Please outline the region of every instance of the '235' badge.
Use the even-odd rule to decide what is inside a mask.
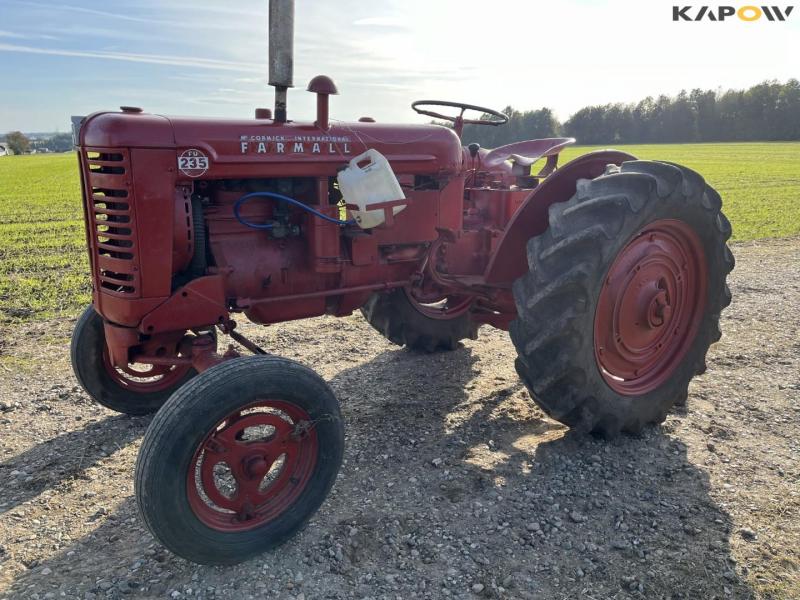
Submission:
[[[209,159],[201,150],[195,149],[187,149],[178,158],[178,165],[180,172],[189,177],[198,177],[202,175],[208,170],[209,164]]]

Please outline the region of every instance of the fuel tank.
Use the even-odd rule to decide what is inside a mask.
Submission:
[[[458,172],[462,168],[463,152],[459,138],[451,129],[436,125],[391,125],[364,122],[350,123],[334,121],[326,131],[309,122],[278,123],[268,119],[216,119],[162,116],[129,110],[121,113],[113,112],[95,113],[84,120],[80,130],[80,145],[85,147],[174,149],[176,154],[177,181],[202,178],[253,177],[334,176],[340,167],[371,147],[384,155],[398,174],[448,175]]]

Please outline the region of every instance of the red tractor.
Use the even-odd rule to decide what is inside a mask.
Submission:
[[[137,416],[158,411],[144,438],[136,469],[136,495],[145,524],[166,547],[191,561],[219,564],[237,562],[282,543],[306,523],[331,490],[343,456],[343,424],[337,400],[328,385],[308,367],[268,354],[236,330],[235,312],[263,325],[327,314],[345,317],[358,310],[377,331],[397,345],[424,352],[453,349],[485,324],[508,330],[519,355],[515,367],[537,404],[551,417],[578,430],[613,435],[663,421],[673,404],[685,401],[690,380],[705,369],[706,350],[720,337],[719,314],[731,301],[725,278],[735,263],[726,243],[732,231],[717,194],[697,173],[675,164],[639,160],[620,150],[593,151],[559,167],[558,154],[572,139],[528,140],[490,150],[460,143],[463,124],[500,126],[507,117],[491,109],[453,102],[419,101],[411,105],[418,113],[451,121],[453,126],[381,124],[367,117],[348,124],[328,119],[329,96],[338,92],[329,77],[314,77],[307,89],[318,98],[314,122],[287,120],[286,91],[291,85],[292,4],[283,0],[270,4],[270,83],[276,87],[276,110],[257,109],[254,119],[231,120],[163,117],[130,107],[74,119],[93,284],[93,303],[78,320],[71,343],[74,372],[88,394],[109,409]],[[256,356],[242,357],[232,349],[217,354],[218,334],[229,335]],[[439,113],[452,106],[456,116]]]

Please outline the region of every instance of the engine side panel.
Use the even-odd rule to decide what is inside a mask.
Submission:
[[[144,327],[141,318],[171,299],[160,313],[173,315],[182,301],[192,311],[194,294],[179,295],[183,280],[173,277],[187,267],[193,251],[192,195],[221,181],[243,181],[243,186],[205,205],[213,270],[224,283],[224,302],[250,311],[256,320],[273,321],[304,316],[348,310],[321,297],[294,300],[292,311],[278,309],[265,299],[349,290],[346,304],[352,305],[372,287],[409,278],[424,246],[437,237],[436,227],[445,224],[453,229],[460,224],[461,187],[457,184],[464,154],[458,137],[449,128],[427,125],[387,125],[372,123],[337,123],[324,132],[311,123],[165,117],[131,111],[122,113],[96,113],[83,120],[79,136],[88,238],[92,260],[95,305],[107,320],[120,325]],[[232,214],[232,203],[247,190],[248,182],[303,178],[313,182],[310,191],[297,199],[334,218],[339,212],[322,189],[350,159],[371,147],[386,155],[398,176],[408,184],[408,208],[398,214],[393,227],[365,232],[359,238],[343,237],[339,227],[294,210],[290,219],[301,232],[281,240],[239,224]],[[424,176],[444,187],[441,191],[412,189],[415,177]],[[271,217],[270,203],[247,206],[254,219]],[[188,151],[204,159],[187,169],[180,157]],[[121,221],[108,227],[95,221],[108,218]],[[147,326],[162,331],[167,324],[149,321]],[[221,295],[215,292],[212,305],[218,307]],[[90,167],[87,155],[92,150],[95,161]],[[98,164],[111,157],[119,163]]]

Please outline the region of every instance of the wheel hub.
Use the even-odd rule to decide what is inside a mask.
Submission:
[[[223,531],[239,531],[254,528],[277,518],[293,504],[305,488],[316,465],[318,447],[317,438],[308,413],[294,404],[277,400],[263,400],[241,408],[229,415],[207,435],[194,454],[187,475],[187,490],[190,505],[198,519],[210,527]],[[297,429],[305,425],[304,435],[297,435]]]
[[[259,479],[264,477],[268,472],[273,461],[268,461],[266,456],[260,455],[255,455],[243,460],[244,471],[249,478],[250,479]]]
[[[595,317],[595,355],[603,377],[612,389],[625,395],[643,394],[655,389],[667,380],[690,347],[702,317],[706,297],[707,269],[703,247],[696,233],[685,222],[674,220],[661,220],[650,224],[632,239],[619,253],[610,267],[599,297]]]
[[[646,321],[650,328],[655,328],[660,327],[668,320],[672,313],[672,311],[667,294],[664,290],[659,290],[651,299],[647,308]]]

